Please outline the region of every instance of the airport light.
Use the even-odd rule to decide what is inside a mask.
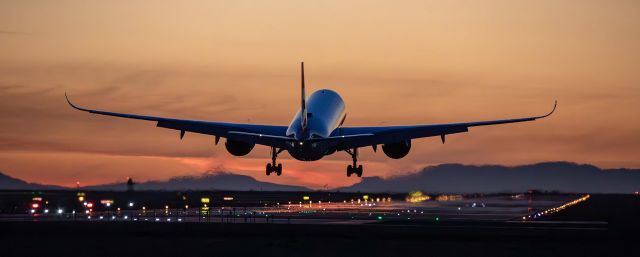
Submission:
[[[62,214],[63,212],[63,210],[62,209],[58,209],[57,212],[58,214]]]
[[[125,215],[124,218],[126,221],[128,218],[128,216]]]
[[[202,197],[201,199],[201,203],[210,203],[210,198],[206,197]]]
[[[133,202],[129,202],[128,205],[129,207],[133,207],[134,205],[134,203]]]
[[[36,212],[34,211],[36,210],[32,209],[30,211],[32,214]]]
[[[39,208],[39,204],[37,203],[33,203],[32,206],[33,209],[35,209]]]
[[[306,201],[310,200],[310,197],[308,196],[303,196],[303,200]]]
[[[46,209],[45,208],[44,213],[48,213],[49,211],[50,210]]]
[[[91,208],[93,207],[93,203],[90,202],[86,204],[86,207]]]
[[[99,201],[101,202],[100,203],[107,206],[108,207],[110,207],[114,202],[113,200],[109,199],[103,199]]]

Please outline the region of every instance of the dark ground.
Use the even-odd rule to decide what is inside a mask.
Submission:
[[[3,256],[183,256],[188,255],[213,256],[509,256],[627,256],[635,251],[635,242],[624,233],[608,231],[605,226],[584,226],[548,225],[540,226],[524,223],[447,223],[439,224],[429,223],[410,225],[405,224],[339,225],[254,224],[186,223],[50,222],[0,222],[2,229],[0,236]]]
[[[84,221],[68,222],[0,222],[0,256],[538,256],[638,256],[640,251],[637,245],[639,229],[636,219],[640,218],[640,200],[639,196],[611,195],[595,195],[589,200],[539,222],[491,222],[469,221],[463,222],[439,221],[392,221],[361,225],[267,224],[118,222],[88,222]]]

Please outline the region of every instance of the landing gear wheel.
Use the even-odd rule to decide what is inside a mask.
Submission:
[[[266,166],[266,174],[268,177],[271,173],[273,168],[271,164],[272,163],[268,163]]]
[[[347,177],[351,177],[352,174],[356,174],[359,177],[361,177],[363,172],[363,166],[361,165],[357,165],[357,159],[358,153],[357,148],[352,149],[354,150],[350,150],[348,149],[344,151],[351,155],[353,161],[353,165],[348,165],[347,168]]]
[[[276,159],[278,154],[284,150],[284,149],[277,150],[275,147],[272,147],[272,162],[267,164],[266,167],[266,174],[268,177],[271,173],[275,172],[277,176],[280,176],[282,173],[282,164],[277,164],[276,166]]]

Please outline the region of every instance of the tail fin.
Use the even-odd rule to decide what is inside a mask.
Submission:
[[[301,126],[303,130],[305,130],[307,126],[307,112],[306,105],[305,88],[304,67],[304,62],[301,62],[301,114],[302,116],[300,120],[301,120]]]

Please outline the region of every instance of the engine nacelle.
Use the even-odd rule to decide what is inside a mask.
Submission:
[[[251,152],[255,145],[255,143],[248,143],[240,141],[226,140],[225,145],[226,148],[229,153],[235,156],[242,156],[246,155]]]
[[[399,159],[404,157],[409,153],[411,146],[411,142],[410,140],[406,140],[400,142],[382,145],[382,149],[385,154],[389,157],[395,159]]]

